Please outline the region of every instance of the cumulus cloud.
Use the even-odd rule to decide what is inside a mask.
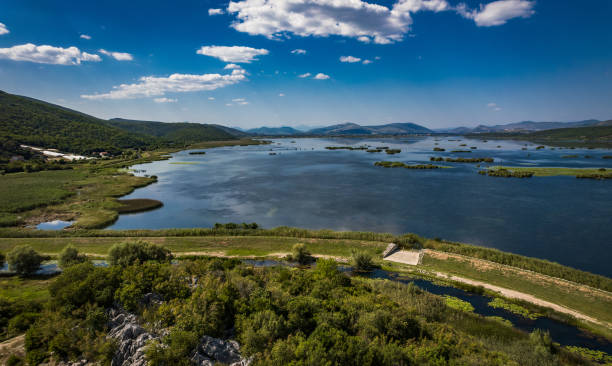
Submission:
[[[303,74],[298,75],[299,78],[307,78],[311,76],[311,73],[308,72]]]
[[[505,24],[509,20],[515,18],[528,18],[535,14],[533,8],[535,5],[535,1],[519,0],[499,0],[481,6],[478,10],[469,10],[465,4],[459,4],[457,7],[457,12],[466,18],[474,20],[477,26],[484,27],[497,26]]]
[[[366,43],[372,42],[380,44],[387,44],[403,40],[404,35],[409,31],[412,23],[411,13],[424,10],[435,11],[452,10],[446,0],[398,0],[391,8],[381,5],[359,0],[244,0],[240,1],[230,1],[227,12],[235,15],[236,19],[231,26],[239,31],[254,35],[262,35],[271,39],[287,38],[290,33],[303,37],[310,36],[320,36],[324,37],[332,35],[354,38]]]
[[[295,49],[290,52],[293,54],[295,54],[302,55],[307,53],[307,51],[303,49]]]
[[[91,40],[92,38],[92,37],[86,34],[81,34],[80,37],[82,39]]]
[[[211,101],[215,100],[215,97],[208,97],[208,100],[212,100]]]
[[[243,70],[233,70],[231,74],[204,74],[200,75],[188,74],[173,74],[167,77],[144,76],[139,79],[137,83],[131,84],[123,84],[113,87],[113,90],[103,94],[81,95],[82,98],[91,100],[108,99],[129,99],[147,97],[156,97],[163,96],[168,92],[176,93],[183,92],[192,92],[213,90],[235,84],[247,79]]]
[[[117,60],[120,61],[130,61],[134,60],[132,55],[128,53],[118,52],[114,52],[108,51],[104,49],[100,49],[99,52],[107,56],[112,57]]]
[[[160,98],[154,98],[154,102],[157,103],[174,103],[178,101],[177,99],[162,97]]]
[[[313,79],[320,80],[325,80],[330,79],[330,76],[323,73],[317,73],[313,78]]]
[[[208,8],[208,14],[209,16],[220,15],[224,13],[223,9],[214,8],[210,8],[209,10]]]
[[[231,69],[233,70],[234,69],[241,69],[241,66],[233,63],[229,63],[231,64],[227,64],[224,68],[225,69],[229,69],[227,70]]]
[[[6,26],[5,24],[1,23],[0,24],[0,35],[6,34],[10,33],[10,32]]]
[[[99,55],[82,52],[76,47],[63,48],[46,45],[37,46],[33,44],[29,43],[27,44],[19,45],[8,48],[0,48],[0,58],[18,61],[24,61],[47,64],[68,65],[79,65],[82,61],[97,62],[102,61]]]
[[[283,93],[279,93],[278,97],[279,95],[279,97],[283,97],[286,95]]]
[[[361,60],[361,58],[350,56],[342,56],[339,58],[340,62],[347,63],[353,63],[360,62]]]
[[[225,62],[236,63],[249,63],[252,61],[257,60],[257,56],[266,55],[270,52],[266,49],[259,49],[242,46],[202,46],[196,53],[217,58]]]
[[[246,105],[250,103],[244,98],[235,98],[231,100],[236,104],[241,105]]]
[[[364,59],[362,63],[365,65],[373,63],[374,62],[368,59]]]

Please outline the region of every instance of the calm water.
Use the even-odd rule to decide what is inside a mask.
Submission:
[[[612,168],[612,160],[601,157],[612,154],[611,150],[563,149],[536,149],[536,145],[515,141],[487,141],[441,138],[398,139],[277,139],[272,145],[208,149],[206,155],[189,155],[187,151],[176,153],[171,160],[133,166],[143,174],[158,175],[159,182],[134,192],[126,198],[150,198],[164,201],[164,206],[158,210],[121,216],[111,229],[194,227],[209,227],[218,222],[255,222],[267,228],[283,225],[314,229],[355,230],[400,233],[413,232],[421,235],[487,246],[524,255],[543,258],[612,277],[612,181],[579,180],[573,177],[536,177],[528,179],[497,178],[478,175],[476,164],[438,163],[453,168],[433,170],[387,169],[373,166],[374,161],[386,160],[410,163],[428,163],[431,156],[456,157],[494,157],[496,165],[591,167]],[[362,151],[328,151],[324,146],[362,146],[384,146],[402,149],[401,154],[369,153]],[[469,150],[473,146],[478,148],[470,153],[450,153],[454,149]],[[445,148],[446,152],[432,152],[433,147]],[[574,158],[562,158],[568,155],[579,155]]]

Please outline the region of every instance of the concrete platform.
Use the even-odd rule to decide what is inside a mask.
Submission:
[[[418,265],[421,261],[423,254],[421,251],[398,251],[384,258],[384,260],[400,263],[412,265]]]

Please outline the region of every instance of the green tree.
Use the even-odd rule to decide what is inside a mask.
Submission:
[[[84,255],[79,253],[77,249],[71,245],[67,245],[62,251],[59,256],[59,264],[58,262],[60,268],[65,269],[73,265],[81,263],[87,261],[87,257]]]
[[[142,241],[138,241],[134,242],[126,242],[113,245],[109,251],[108,258],[109,263],[112,265],[126,266],[143,263],[149,261],[170,261],[172,258],[172,254],[168,249],[161,246]]]
[[[37,271],[45,258],[38,253],[28,245],[21,246],[18,246],[12,249],[8,254],[8,259],[9,269],[21,275],[28,275]]]
[[[292,253],[290,257],[290,260],[296,261],[300,264],[304,265],[309,263],[312,262],[313,258],[310,253],[306,248],[305,244],[300,243],[296,244],[292,247]]]
[[[353,251],[351,256],[353,267],[354,265],[354,271],[359,272],[366,272],[371,270],[375,266],[371,255],[365,252]]]

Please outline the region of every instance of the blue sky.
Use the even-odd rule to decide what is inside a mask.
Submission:
[[[63,1],[3,0],[0,5],[0,90],[38,98],[104,118],[118,117],[150,120],[216,123],[238,127],[320,125],[347,122],[378,124],[394,122],[416,122],[432,128],[513,122],[522,120],[563,121],[612,118],[612,29],[608,23],[612,15],[611,0],[509,0],[487,1],[421,0],[254,0],[220,1]]]

